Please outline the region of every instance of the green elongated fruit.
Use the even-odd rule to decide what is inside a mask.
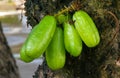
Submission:
[[[65,22],[64,25],[64,41],[66,50],[73,56],[75,56],[75,57],[80,55],[80,54],[82,50],[82,42],[80,37],[77,31],[74,27],[73,25],[68,22]]]
[[[34,27],[30,33],[24,45],[25,45],[25,51],[26,55],[27,55],[32,58],[37,58],[41,56],[48,46],[54,34],[56,27],[56,19],[52,16],[47,15],[47,16],[44,17],[37,26]]]
[[[52,40],[49,45],[45,53],[47,64],[52,70],[56,70],[61,68],[64,67],[66,57],[65,52],[64,44],[63,35],[64,35],[62,29],[58,27],[57,28],[54,35]]]
[[[85,44],[89,47],[94,47],[99,44],[100,41],[100,37],[97,29],[93,21],[89,15],[85,12],[80,10],[81,11],[76,11],[74,15],[73,16],[73,20],[75,21],[74,25],[75,23],[75,28],[76,28],[81,38]]]
[[[60,14],[62,15],[57,16],[58,23],[61,24],[66,20],[66,16],[64,14]]]
[[[63,24],[64,22],[69,20],[70,18],[71,20],[71,15],[70,14],[64,15],[65,14],[61,14],[56,17],[58,21],[59,24]]]
[[[21,50],[20,53],[20,59],[25,62],[27,63],[33,61],[34,59],[26,55],[25,50],[25,45],[23,45]]]

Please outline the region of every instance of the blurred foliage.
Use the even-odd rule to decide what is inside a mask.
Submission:
[[[21,23],[20,18],[19,20],[18,15],[10,15],[8,16],[4,16],[0,17],[0,21],[3,23],[11,25],[20,25]]]

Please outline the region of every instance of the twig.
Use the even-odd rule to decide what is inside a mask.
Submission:
[[[107,12],[107,13],[113,16],[114,19],[116,23],[115,22],[116,28],[115,27],[116,32],[114,34],[112,39],[107,43],[105,47],[107,47],[107,46],[112,44],[112,43],[116,38],[119,31],[119,21],[115,14],[110,11]]]

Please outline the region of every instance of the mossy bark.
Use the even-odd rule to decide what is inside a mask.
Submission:
[[[19,78],[19,74],[18,67],[17,67],[15,59],[13,57],[10,49],[7,42],[2,30],[1,21],[0,23],[0,78]]]
[[[120,25],[120,1],[118,0],[26,0],[25,7],[27,19],[28,20],[27,23],[31,25],[33,27],[40,21],[43,16],[49,14],[53,15],[59,11],[60,11],[61,8],[64,8],[64,6],[70,6],[70,4],[72,1],[76,1],[80,2],[80,9],[86,11],[91,17],[95,23],[97,27],[100,34],[100,39],[101,37],[100,43],[99,45],[93,48],[90,48],[86,47],[83,43],[83,47],[82,54],[78,57],[73,57],[68,54],[65,56],[67,56],[66,63],[63,69],[55,71],[50,70],[47,66],[45,60],[42,66],[39,66],[33,77],[34,78],[119,78],[120,76],[120,29],[119,31]]]

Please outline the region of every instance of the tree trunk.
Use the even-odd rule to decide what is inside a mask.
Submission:
[[[0,78],[19,78],[18,68],[16,64],[15,59],[13,57],[10,49],[7,42],[2,30],[1,21],[0,24]]]
[[[119,31],[120,25],[120,1],[118,0],[26,0],[25,7],[27,19],[28,20],[27,23],[31,25],[33,27],[37,24],[38,24],[41,18],[45,15],[49,14],[53,15],[59,11],[61,11],[60,9],[64,8],[64,6],[70,6],[71,4],[71,3],[75,2],[75,5],[80,5],[76,8],[80,8],[80,9],[85,11],[91,16],[97,27],[100,34],[100,39],[101,37],[100,43],[99,45],[93,48],[87,48],[83,42],[83,48],[82,53],[79,57],[75,57],[77,58],[70,56],[67,52],[67,57],[65,67],[60,70],[54,71],[49,69],[47,65],[45,59],[44,62],[41,66],[39,66],[33,77],[34,78],[120,78],[120,29]],[[73,13],[76,11],[73,11],[69,13]]]

